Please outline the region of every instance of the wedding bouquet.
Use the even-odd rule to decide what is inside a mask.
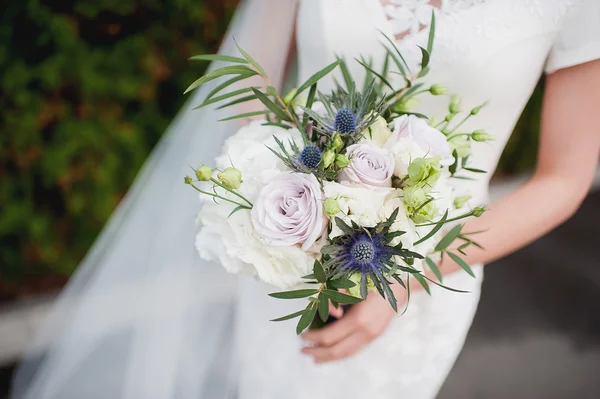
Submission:
[[[484,172],[468,166],[472,141],[487,141],[493,138],[483,131],[464,132],[459,129],[465,121],[479,112],[483,105],[472,110],[458,123],[452,123],[460,113],[460,100],[455,95],[450,102],[448,115],[438,123],[410,110],[410,105],[419,94],[443,95],[447,89],[439,85],[427,87],[419,80],[426,75],[433,46],[435,23],[433,19],[427,49],[423,48],[420,70],[414,74],[393,41],[384,36],[387,55],[383,69],[378,72],[367,60],[357,60],[366,70],[366,83],[359,88],[351,76],[345,60],[338,59],[283,97],[271,86],[266,71],[238,45],[242,57],[203,55],[191,57],[196,60],[222,61],[231,64],[211,71],[191,85],[187,91],[195,89],[212,80],[228,75],[232,76],[211,91],[201,106],[227,101],[222,107],[259,100],[265,110],[233,116],[226,120],[262,116],[265,120],[255,120],[227,140],[215,167],[203,165],[194,170],[195,178],[186,175],[185,182],[201,193],[202,210],[198,215],[197,249],[203,258],[220,262],[227,271],[252,275],[282,290],[269,295],[283,299],[308,298],[305,309],[275,320],[280,321],[298,317],[297,334],[316,322],[328,320],[329,305],[356,304],[375,291],[387,299],[394,310],[399,311],[391,284],[395,282],[410,292],[411,277],[429,292],[429,283],[444,287],[438,264],[442,256],[448,256],[472,276],[472,270],[461,257],[468,246],[477,245],[456,221],[483,213],[483,207],[462,210],[469,199],[468,193],[455,194],[450,181],[454,178],[469,178],[466,174]],[[338,68],[344,80],[329,94],[317,90],[319,80]],[[265,84],[226,92],[225,88],[257,74],[264,79]],[[402,77],[402,88],[390,84],[391,73]],[[424,275],[425,268],[431,269],[437,279]]]

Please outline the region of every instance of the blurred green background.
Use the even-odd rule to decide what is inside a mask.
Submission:
[[[185,100],[181,94],[187,85],[202,72],[199,66],[190,67],[186,59],[192,54],[216,51],[238,0],[53,0],[16,0],[0,6],[0,301],[59,287],[76,266],[129,186],[146,157]],[[534,165],[542,88],[538,88],[522,117],[500,165],[499,174],[513,174],[529,169]]]

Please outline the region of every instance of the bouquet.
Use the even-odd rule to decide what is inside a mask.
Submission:
[[[339,58],[283,97],[270,85],[267,73],[250,55],[238,46],[241,57],[198,55],[193,60],[221,61],[230,64],[213,70],[193,83],[187,92],[217,78],[228,77],[209,93],[201,106],[222,102],[221,108],[249,101],[260,101],[264,110],[232,116],[225,120],[261,116],[227,140],[215,167],[203,164],[194,170],[195,179],[186,175],[185,182],[200,193],[203,207],[197,218],[199,228],[196,245],[202,258],[219,261],[228,272],[252,275],[280,289],[270,296],[282,299],[308,299],[303,309],[274,321],[298,318],[297,333],[328,320],[329,306],[352,305],[364,300],[371,292],[384,296],[395,311],[399,309],[391,284],[398,284],[410,292],[411,277],[428,292],[431,283],[454,291],[442,284],[442,275],[437,265],[443,256],[448,256],[472,276],[472,271],[461,256],[470,245],[478,245],[457,221],[484,213],[484,207],[465,209],[470,195],[454,193],[450,179],[470,179],[469,174],[485,173],[470,166],[471,142],[492,140],[491,136],[483,131],[465,132],[460,129],[464,121],[477,114],[484,105],[473,109],[461,118],[460,98],[451,97],[447,116],[439,122],[411,111],[411,105],[418,95],[442,95],[448,90],[438,84],[427,87],[419,80],[427,74],[433,47],[435,24],[433,19],[427,48],[422,48],[420,70],[414,73],[392,40],[383,34],[387,57],[382,70],[375,70],[372,63],[364,59],[357,60],[366,71],[365,83],[360,87],[350,74],[346,60]],[[343,79],[330,94],[318,91],[318,81],[337,68]],[[264,79],[264,85],[226,91],[232,84],[257,75]],[[393,74],[401,77],[402,85],[396,88],[390,81]],[[436,278],[429,278],[423,271],[430,268]]]

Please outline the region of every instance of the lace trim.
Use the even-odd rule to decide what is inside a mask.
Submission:
[[[444,15],[450,15],[483,3],[487,0],[382,0],[381,3],[385,14],[389,21],[393,31],[394,36],[399,40],[409,35],[413,35],[423,30],[428,29],[431,21],[431,13],[434,12]]]

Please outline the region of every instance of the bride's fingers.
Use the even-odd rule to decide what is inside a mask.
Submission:
[[[332,346],[353,333],[358,328],[353,317],[345,317],[341,318],[335,322],[320,329],[307,331],[301,335],[303,339],[310,342],[315,346],[323,346],[327,347]]]
[[[335,317],[333,318],[339,319],[343,316],[344,312],[342,306],[334,307],[333,304],[332,305],[330,301],[329,306],[329,312],[330,316]]]
[[[321,363],[339,360],[353,355],[365,346],[369,341],[368,337],[363,331],[357,331],[331,347],[323,347],[305,348],[302,352],[313,357],[315,363]]]

